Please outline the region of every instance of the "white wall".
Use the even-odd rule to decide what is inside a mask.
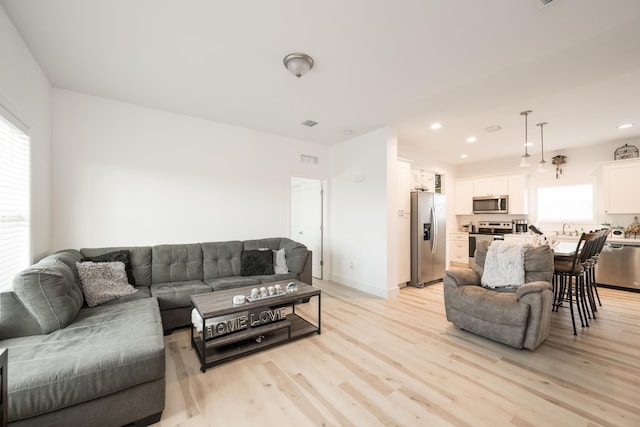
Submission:
[[[52,249],[118,245],[147,245],[249,239],[289,235],[289,194],[291,176],[328,178],[328,148],[322,145],[280,137],[246,129],[62,90],[53,89]],[[319,156],[318,164],[300,163],[300,154]]]
[[[395,131],[389,128],[383,128],[330,147],[331,161],[330,206],[331,216],[332,280],[382,297],[386,297],[398,294],[397,282],[396,225],[396,172],[397,142]]]
[[[7,110],[28,126],[31,143],[31,201],[32,209],[31,216],[32,236],[31,241],[32,257],[34,261],[40,259],[48,253],[50,248],[50,200],[51,146],[51,107],[50,103],[51,89],[49,82],[2,7],[0,8],[0,104]]]

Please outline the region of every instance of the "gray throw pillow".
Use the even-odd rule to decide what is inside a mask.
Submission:
[[[289,273],[288,267],[287,267],[285,250],[283,247],[282,249],[273,251],[274,269],[274,274],[285,274]]]
[[[81,261],[85,262],[89,261],[96,262],[120,262],[124,263],[127,276],[128,283],[135,286],[136,284],[135,280],[133,276],[132,267],[130,259],[130,254],[129,250],[120,250],[111,252],[91,257],[86,257]]]
[[[125,264],[121,262],[80,262],[76,264],[86,301],[89,307],[95,306],[123,296],[137,292],[137,290],[127,282],[127,276],[125,270]]]

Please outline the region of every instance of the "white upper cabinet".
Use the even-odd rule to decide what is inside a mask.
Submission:
[[[410,212],[410,200],[411,178],[411,172],[410,163],[398,160],[398,169],[397,206],[398,213],[406,213]]]
[[[474,186],[473,195],[477,197],[488,196],[501,196],[508,195],[509,189],[509,178],[506,176],[498,176],[478,179],[474,180]]]
[[[528,215],[528,182],[527,175],[523,174],[508,175],[508,193],[509,198],[508,205],[509,214],[518,215]]]
[[[636,214],[640,213],[640,191],[637,189],[640,182],[640,159],[633,159],[631,160],[621,160],[613,162],[608,162],[603,164],[603,185],[604,207],[607,214]]]
[[[473,197],[498,196],[503,196],[508,195],[509,199],[509,214],[518,215],[528,215],[528,178],[526,174],[513,174],[511,175],[503,175],[488,177],[460,179],[456,181],[456,201],[455,205],[456,215],[469,215],[473,214]]]
[[[469,215],[473,214],[473,207],[472,202],[474,194],[474,180],[457,180],[456,183],[455,206],[455,215]]]

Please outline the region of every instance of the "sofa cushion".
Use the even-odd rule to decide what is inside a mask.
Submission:
[[[498,292],[478,286],[471,285],[458,288],[457,298],[447,301],[451,306],[471,316],[498,324],[502,324],[520,326],[526,326],[529,310],[528,304],[519,303],[515,292]]]
[[[211,287],[199,280],[193,281],[170,282],[164,283],[155,283],[150,287],[151,295],[157,298],[161,310],[176,308],[189,307],[191,304],[191,295],[209,292],[213,291]]]
[[[150,287],[146,286],[135,286],[136,293],[128,294],[101,304],[102,305],[114,305],[145,298],[150,298],[151,296]]]
[[[530,283],[530,282],[543,281],[551,282],[553,277],[554,267],[554,255],[549,245],[542,245],[540,246],[528,248],[525,254],[525,282]]]
[[[181,244],[179,245],[160,245],[152,247],[152,284],[185,281],[203,280],[202,248],[200,244]]]
[[[240,276],[241,268],[241,257],[243,249],[243,244],[239,241],[229,241],[225,242],[212,242],[202,243],[203,260],[204,280],[235,276]]]
[[[151,271],[151,263],[152,251],[150,246],[141,246],[139,247],[116,247],[94,248],[83,248],[79,251],[83,256],[88,258],[97,256],[112,252],[123,250],[128,250],[130,255],[130,259],[132,274],[135,281],[135,285],[140,286],[150,286],[152,282]]]
[[[165,369],[163,330],[156,300],[151,297],[122,304],[82,309],[72,325],[45,336],[37,336],[9,339],[2,343],[9,351],[8,418],[10,422],[50,412],[114,393],[134,386],[163,378]],[[126,408],[112,408],[116,410],[126,410]]]
[[[89,308],[129,294],[135,293],[136,289],[128,283],[124,262],[96,262],[89,261],[76,264],[81,281],[84,295]]]
[[[537,281],[546,281],[551,282],[553,275],[554,267],[553,263],[554,258],[553,253],[548,245],[542,245],[535,247],[530,247],[526,249],[524,257],[525,283]],[[491,243],[490,241],[479,241],[476,246],[475,257],[475,262],[472,268],[479,276],[483,275],[485,262],[488,248]]]
[[[258,285],[261,283],[260,279],[257,277],[235,276],[228,277],[224,277],[213,279],[205,279],[205,283],[211,287],[215,291],[217,291],[247,286]]]
[[[37,264],[22,271],[14,278],[13,285],[14,293],[29,312],[37,321],[40,327],[45,334],[64,328],[71,323],[78,313],[83,303],[83,295],[76,281],[76,273],[65,263],[57,257],[47,257]]]
[[[14,292],[2,292],[0,295],[0,341],[11,338],[33,335],[38,335],[42,334],[41,328],[35,317],[31,315],[29,311],[21,304]]]
[[[101,262],[121,262],[124,264],[128,283],[132,285],[136,285],[135,278],[133,275],[131,263],[130,258],[130,254],[129,250],[117,250],[119,251],[107,252],[107,253],[91,257],[87,257],[82,260],[84,261]]]
[[[266,283],[284,281],[289,281],[298,279],[296,273],[288,273],[284,274],[263,275],[255,276],[251,276],[261,283]]]
[[[243,250],[241,257],[241,276],[270,275],[274,273],[273,262],[273,251],[269,249],[264,250]]]
[[[446,290],[449,294],[445,299],[445,306],[448,320],[452,322],[458,327],[488,338],[519,348],[523,347],[529,316],[530,309],[529,304],[518,302],[516,292],[499,292],[474,285],[469,285]]]

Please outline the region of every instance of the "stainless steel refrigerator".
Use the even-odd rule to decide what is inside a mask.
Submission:
[[[446,262],[446,234],[445,230],[446,210],[446,195],[430,192],[416,191],[411,193],[411,280],[408,284],[415,287],[423,287],[428,284],[440,281],[444,277]]]

